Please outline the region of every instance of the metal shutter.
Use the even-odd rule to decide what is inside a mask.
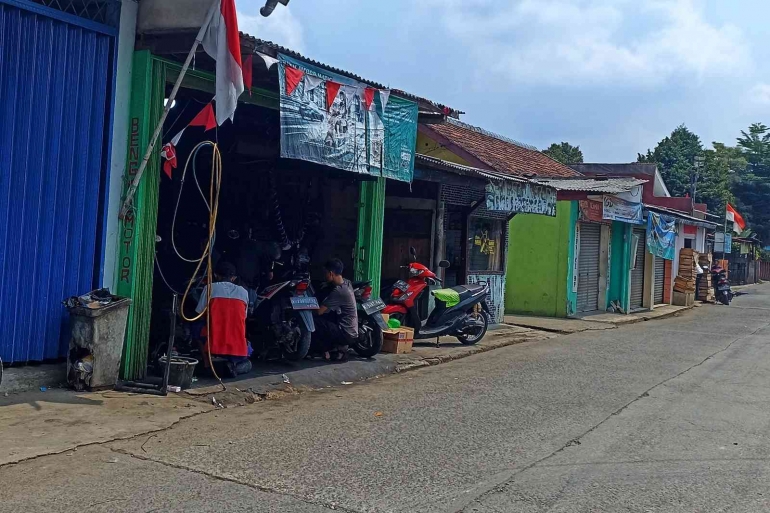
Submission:
[[[663,303],[664,293],[665,267],[665,259],[656,256],[655,259],[654,297],[654,303],[659,304]]]
[[[79,19],[30,3],[30,11],[0,0],[0,126],[3,130],[0,134],[0,324],[3,334],[0,344],[0,357],[7,363],[54,359],[66,356],[69,338],[68,317],[60,302],[68,296],[82,294],[96,287],[101,257],[104,180],[108,180],[107,147],[110,134],[110,124],[113,36],[76,25]],[[43,12],[71,20],[66,23]],[[82,19],[91,28],[97,24]]]
[[[646,230],[643,228],[634,228],[633,235],[638,236],[639,240],[636,250],[636,267],[631,272],[630,309],[642,308],[643,304],[644,278],[646,247]]]
[[[577,302],[577,312],[584,312],[596,311],[598,307],[599,289],[599,269],[601,225],[595,224],[581,223],[580,232],[579,268]]]

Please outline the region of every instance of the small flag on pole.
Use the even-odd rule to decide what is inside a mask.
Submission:
[[[734,232],[740,234],[746,228],[746,224],[742,216],[728,203],[727,206],[727,210],[726,214],[728,222],[732,222],[733,226],[732,228]]]
[[[240,39],[235,4],[234,0],[218,0],[219,4],[218,12],[215,12],[202,42],[204,49],[209,56],[216,61],[216,121],[219,126],[227,119],[233,120],[239,96],[244,92],[243,69],[240,45]]]

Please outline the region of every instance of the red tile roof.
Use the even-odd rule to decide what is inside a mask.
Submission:
[[[580,176],[576,171],[550,158],[532,146],[522,144],[512,140],[448,117],[446,123],[424,125],[429,129],[446,139],[451,143],[463,149],[491,169],[504,173],[519,176],[535,175],[539,177],[565,177]],[[471,161],[470,165],[479,165]]]

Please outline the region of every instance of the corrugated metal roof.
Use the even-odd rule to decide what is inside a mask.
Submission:
[[[511,181],[523,183],[532,182],[530,180],[506,174],[459,164],[421,154],[415,154],[415,163],[457,174],[463,176],[468,176],[497,181]]]
[[[643,204],[646,210],[675,217],[684,221],[688,224],[708,228],[713,228],[719,226],[719,224],[714,222],[708,221],[704,219],[700,219],[682,212],[668,208],[654,205]]]
[[[599,179],[584,178],[568,179],[557,179],[537,178],[533,180],[538,183],[550,185],[558,190],[566,191],[585,192],[592,192],[614,194],[630,191],[634,187],[645,183],[648,181],[634,178],[621,178]]]
[[[391,88],[379,83],[364,78],[351,72],[323,63],[307,57],[295,51],[270,41],[260,39],[245,33],[241,32],[241,42],[247,41],[260,51],[276,57],[278,52],[306,62],[307,63],[370,85],[378,89],[390,89],[392,93],[397,95],[420,103],[424,106],[429,105],[437,112],[444,112],[447,108],[451,114],[465,114],[463,112],[425,98],[407,92],[400,89]]]

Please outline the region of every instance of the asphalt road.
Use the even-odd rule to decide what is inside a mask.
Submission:
[[[81,448],[77,451],[0,467],[0,511],[279,511],[283,512],[358,511],[574,512],[613,511],[766,511],[770,506],[770,348],[770,286],[756,286],[735,300],[732,307],[705,306],[672,318],[601,331],[592,331],[508,347],[446,364],[357,385],[200,415],[155,435]]]

